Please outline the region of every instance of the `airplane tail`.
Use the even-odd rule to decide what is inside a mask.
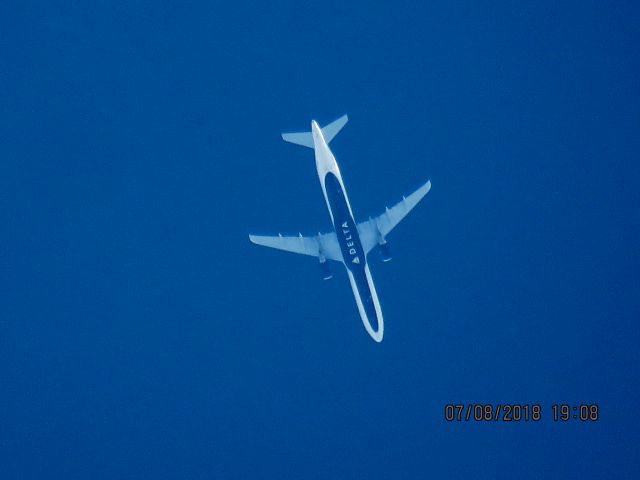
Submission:
[[[314,149],[314,144],[313,137],[311,132],[301,132],[297,133],[283,133],[282,137],[284,141],[295,144],[311,148]],[[332,140],[348,121],[348,115],[343,115],[343,116],[334,121],[322,128],[322,132],[327,145]]]

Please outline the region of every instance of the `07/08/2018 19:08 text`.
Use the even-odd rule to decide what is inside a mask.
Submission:
[[[543,417],[543,407],[539,404],[470,404],[446,404],[444,411],[444,419],[449,422],[458,421],[512,422],[525,421],[539,422]],[[599,420],[599,404],[586,404],[574,405],[566,404],[551,404],[552,417],[554,422],[567,422],[573,420],[581,422],[593,422]]]

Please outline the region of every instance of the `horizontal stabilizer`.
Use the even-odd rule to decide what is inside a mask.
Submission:
[[[335,137],[348,121],[348,117],[346,114],[324,127],[322,129],[323,137],[328,145],[332,140]]]
[[[303,146],[314,149],[314,143],[313,138],[311,132],[301,132],[299,133],[283,133],[282,138],[287,142]]]
[[[314,149],[314,144],[313,137],[311,132],[299,132],[297,133],[283,133],[282,138],[287,142]],[[325,140],[328,145],[334,137],[335,137],[348,121],[348,115],[343,115],[343,116],[334,121],[321,129]]]

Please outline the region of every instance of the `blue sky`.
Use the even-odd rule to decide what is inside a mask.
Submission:
[[[160,2],[9,2],[0,4],[0,213],[2,220],[0,332],[0,470],[10,479],[137,478],[637,478],[640,472],[637,407],[640,401],[639,256],[639,7],[633,2],[432,2],[418,7],[414,2]],[[312,117],[324,124],[348,112],[350,122],[332,143],[357,218],[375,215],[429,178],[434,188],[389,239],[395,260],[384,265],[372,254],[371,267],[385,315],[385,340],[378,346],[364,332],[344,273],[336,264],[334,280],[323,283],[315,260],[256,247],[248,242],[247,233],[328,231],[330,224],[310,150],[282,143],[279,132],[306,129]],[[442,417],[446,403],[540,403],[544,419],[538,423],[446,423]],[[598,403],[602,414],[598,423],[552,422],[553,403]]]

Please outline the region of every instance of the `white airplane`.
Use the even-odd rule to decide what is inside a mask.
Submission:
[[[383,315],[367,261],[367,254],[378,245],[383,261],[392,260],[385,237],[419,202],[430,190],[432,184],[428,181],[414,192],[375,218],[356,224],[338,164],[328,146],[330,142],[348,121],[348,116],[344,115],[322,129],[314,119],[311,123],[311,132],[293,133],[282,134],[282,140],[314,149],[318,175],[334,228],[334,232],[308,237],[300,236],[266,236],[248,235],[252,243],[294,253],[318,257],[325,281],[332,277],[326,260],[342,262],[346,269],[364,327],[371,337],[377,342],[382,342],[384,330]]]

